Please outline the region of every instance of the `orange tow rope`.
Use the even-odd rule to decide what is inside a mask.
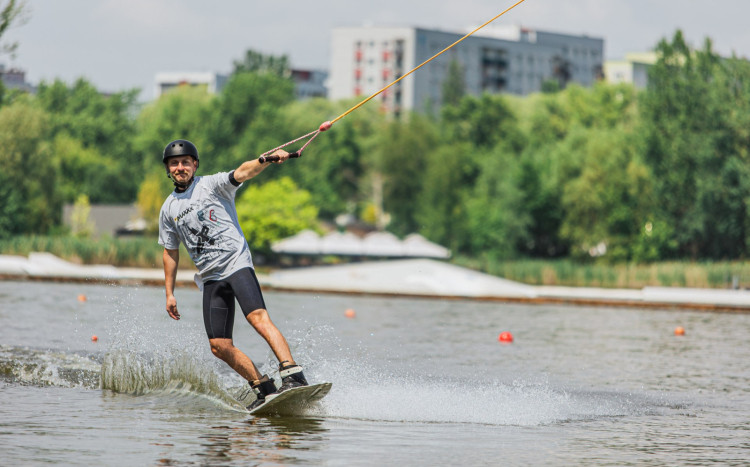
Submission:
[[[272,152],[285,147],[293,143],[309,137],[311,138],[304,144],[302,148],[291,154],[291,157],[300,157],[302,152],[319,133],[330,129],[333,124],[365,104],[372,99],[425,65],[431,61],[489,24],[502,16],[526,0],[519,0],[514,4],[454,42],[422,63],[381,89],[357,104],[331,121],[327,121],[321,124],[318,129],[296,139],[288,142],[261,155],[259,159],[260,163],[278,160],[278,156],[269,156]]]
[[[331,125],[363,105],[378,95],[397,83],[434,59],[464,40],[489,24],[502,16],[526,0],[520,0],[505,10],[454,42],[419,65],[389,84],[365,99],[345,112],[329,122],[325,122],[321,127],[321,131],[327,130]],[[323,130],[323,125],[328,126]]]

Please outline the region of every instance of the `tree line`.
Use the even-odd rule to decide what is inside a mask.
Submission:
[[[237,206],[252,247],[266,250],[271,241],[346,213],[402,236],[415,231],[463,256],[496,260],[515,257],[569,257],[641,262],[671,259],[745,259],[750,245],[750,64],[744,59],[718,57],[708,39],[699,51],[690,49],[679,31],[656,46],[659,61],[651,68],[648,88],[598,83],[590,89],[572,85],[560,90],[523,97],[504,95],[467,96],[446,86],[447,103],[439,112],[411,113],[393,117],[372,102],[336,123],[311,144],[302,157],[266,171],[241,191]],[[181,137],[195,142],[201,154],[200,174],[226,171],[337,116],[357,102],[295,99],[285,60],[269,60],[249,51],[220,94],[212,96],[197,88],[178,88],[141,107],[135,90],[102,96],[88,81],[41,83],[35,96],[5,91],[0,106],[0,236],[61,232],[61,206],[86,196],[91,203],[138,203],[147,219],[153,221],[171,186],[160,160],[165,143]]]

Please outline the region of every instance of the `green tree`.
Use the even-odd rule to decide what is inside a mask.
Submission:
[[[26,22],[28,10],[25,1],[10,0],[0,3],[0,38],[14,25],[19,25]],[[0,54],[10,54],[13,58],[18,47],[18,41],[0,45]]]
[[[527,236],[517,247],[520,252],[535,257],[557,257],[566,255],[569,250],[569,242],[560,235],[560,229],[565,213],[561,200],[567,170],[574,170],[574,155],[568,152],[564,143],[545,146],[535,151],[525,151],[519,161],[518,186],[522,193],[521,203],[529,217],[527,228]]]
[[[3,149],[0,154],[4,185],[11,188],[1,190],[7,197],[0,202],[0,224],[6,228],[3,235],[11,235],[48,232],[60,222],[61,212],[61,200],[57,193],[58,173],[55,160],[44,141],[48,138],[49,128],[48,119],[44,112],[24,98],[0,109],[0,145]]]
[[[173,189],[172,183],[167,181],[166,177],[162,171],[157,170],[148,174],[143,180],[139,187],[136,204],[143,219],[145,219],[147,224],[147,230],[154,232],[158,230],[159,213],[162,205],[167,197]]]
[[[63,201],[67,203],[73,203],[80,195],[84,195],[98,203],[109,203],[126,202],[130,200],[117,193],[118,188],[131,182],[124,182],[120,164],[112,161],[107,157],[103,157],[95,148],[85,148],[79,140],[73,138],[66,133],[59,133],[51,143],[52,151],[59,176],[59,184],[58,189]]]
[[[67,201],[75,200],[75,191],[81,191],[88,195],[92,203],[117,203],[128,202],[134,199],[140,174],[139,160],[133,149],[134,129],[134,120],[132,116],[135,106],[136,90],[104,96],[86,80],[80,79],[70,86],[58,80],[51,84],[40,83],[37,94],[37,101],[47,113],[50,127],[50,136],[65,151],[55,156],[60,159],[66,185]]]
[[[262,74],[267,73],[274,75],[281,78],[289,78],[291,73],[289,60],[286,55],[278,56],[268,55],[252,50],[247,50],[242,61],[234,61],[234,67],[233,74],[250,72]]]
[[[285,141],[280,130],[281,108],[294,100],[294,85],[292,81],[267,73],[242,72],[234,74],[211,109],[212,116],[207,126],[210,146],[216,153],[216,159],[211,161],[212,167],[224,168],[236,165],[252,156],[256,157],[265,151],[278,145],[280,141]]]
[[[552,94],[561,91],[560,81],[556,79],[547,79],[542,82],[541,89],[542,93]]]
[[[443,105],[458,105],[461,100],[465,95],[466,91],[465,74],[464,67],[455,59],[450,62],[447,74],[442,86],[442,101]]]
[[[585,145],[580,149],[584,156],[584,162],[579,175],[568,182],[563,189],[562,203],[565,214],[560,233],[573,244],[572,254],[584,258],[601,246],[606,247],[606,256],[615,261],[636,259],[633,249],[646,223],[652,221],[653,201],[651,194],[653,182],[648,169],[639,159],[639,151],[632,135],[614,130],[584,130]],[[599,250],[595,255],[604,255],[604,250]]]
[[[211,144],[212,138],[207,127],[214,116],[213,109],[215,98],[198,88],[186,87],[173,90],[163,95],[143,108],[138,116],[135,124],[136,132],[133,145],[139,159],[137,180],[142,180],[144,173],[160,172],[166,174],[162,161],[163,150],[168,143],[176,139],[187,139],[196,144],[200,155],[199,173],[210,173],[214,155],[214,149]]]
[[[19,2],[15,0],[8,0],[10,1],[0,3],[0,39],[13,26],[23,24],[27,19],[27,10],[25,1]],[[18,42],[4,43],[0,43],[0,55],[7,54],[14,58],[18,46]],[[0,83],[0,106],[4,105],[9,99],[8,97],[9,93],[1,80]]]
[[[414,217],[419,233],[431,240],[446,246],[455,251],[466,251],[471,247],[470,236],[467,227],[467,217],[466,206],[468,187],[465,182],[469,167],[466,163],[466,157],[473,151],[468,143],[454,143],[439,145],[432,151],[426,161],[420,190],[414,204]]]
[[[424,173],[429,159],[433,156],[438,140],[436,129],[427,118],[413,113],[407,121],[392,121],[380,134],[376,149],[375,162],[371,169],[383,177],[383,209],[392,217],[388,229],[399,236],[422,230],[415,217],[416,201],[423,188]]]
[[[318,135],[305,151],[301,159],[292,160],[270,176],[289,176],[302,188],[310,192],[315,205],[319,207],[321,218],[332,220],[341,213],[357,215],[358,206],[372,199],[371,181],[365,179],[374,159],[370,146],[372,138],[377,137],[379,128],[384,124],[384,117],[372,108],[365,107],[341,120],[330,130]],[[283,107],[281,126],[286,132],[281,141],[305,134],[319,127],[321,123],[344,111],[347,103],[337,103],[322,99],[310,99],[291,103]],[[288,148],[290,151],[302,147],[301,142]]]
[[[449,232],[450,240],[442,240],[455,251],[462,251],[469,254],[489,254],[495,257],[512,255],[516,248],[515,243],[526,228],[526,219],[519,207],[517,181],[511,179],[517,175],[517,161],[525,142],[515,111],[511,107],[511,101],[504,96],[485,94],[479,97],[466,96],[456,105],[447,105],[442,108],[440,125],[443,145],[457,152],[451,155],[446,154],[439,158],[431,158],[424,180],[425,190],[433,191],[431,205],[423,207],[429,212],[443,212],[442,228],[436,232]],[[484,224],[481,220],[483,211],[493,213],[491,222]],[[432,177],[434,173],[442,173],[442,181],[435,182]],[[433,164],[443,164],[436,172],[433,168]],[[444,184],[442,198],[440,194],[440,184]]]
[[[518,186],[520,166],[517,157],[512,151],[499,147],[482,158],[480,174],[475,185],[466,203],[471,248],[470,253],[477,256],[484,256],[495,259],[515,256],[517,252],[517,245],[523,242],[527,235],[529,216],[522,202],[523,194]]]
[[[73,234],[78,237],[87,238],[91,237],[94,232],[95,224],[91,221],[90,216],[91,206],[88,198],[85,194],[81,194],[75,201],[71,215],[71,230]]]
[[[568,253],[574,236],[561,234],[563,222],[568,217],[567,230],[573,225],[563,201],[564,193],[568,186],[580,177],[587,163],[586,155],[591,138],[596,138],[600,135],[615,132],[615,134],[633,133],[638,124],[637,101],[634,87],[625,85],[610,85],[601,83],[589,89],[571,85],[557,94],[532,96],[518,104],[526,118],[521,126],[527,131],[526,143],[520,162],[519,186],[523,193],[522,203],[531,217],[528,227],[528,235],[518,247],[522,252],[535,256],[560,256]],[[628,144],[638,144],[638,138],[630,138]]]
[[[517,118],[511,107],[508,99],[501,95],[484,94],[480,97],[468,96],[464,98],[456,105],[448,105],[443,108],[442,115],[443,134],[450,141],[470,143],[479,150],[489,150],[501,143],[507,148],[517,153],[525,146],[525,140],[518,126]]]
[[[26,193],[17,186],[16,181],[9,176],[5,171],[0,171],[0,239],[4,239],[17,234],[26,233],[26,225],[24,225],[25,209],[25,199]]]
[[[660,218],[667,222],[674,233],[679,255],[694,258],[736,258],[748,254],[748,222],[747,201],[750,197],[747,168],[747,129],[740,129],[738,122],[747,123],[747,118],[739,110],[748,106],[748,67],[737,66],[736,61],[721,60],[713,51],[708,39],[701,50],[693,51],[686,43],[681,32],[677,31],[671,41],[662,40],[657,47],[659,59],[650,71],[648,88],[643,96],[643,131],[646,141],[645,160],[652,170],[656,183],[656,195],[660,202]]]
[[[236,202],[239,222],[247,239],[252,251],[261,255],[272,255],[271,244],[276,241],[293,235],[305,229],[317,229],[317,221],[318,209],[312,204],[309,192],[298,188],[296,184],[287,176],[261,185],[251,185],[239,195]]]

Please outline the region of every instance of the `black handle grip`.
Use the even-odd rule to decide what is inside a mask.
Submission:
[[[258,161],[261,163],[272,162],[276,162],[280,160],[280,157],[276,155],[271,155],[267,156],[263,156],[259,157]],[[291,158],[298,158],[302,155],[297,151],[296,151],[289,154],[290,159]]]

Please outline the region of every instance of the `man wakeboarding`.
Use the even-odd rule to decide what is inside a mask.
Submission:
[[[200,164],[197,147],[188,140],[176,140],[168,143],[163,152],[162,161],[175,187],[162,206],[159,219],[159,242],[164,248],[163,256],[166,296],[166,311],[175,321],[180,319],[174,292],[177,269],[179,262],[179,243],[183,243],[199,271],[196,281],[203,292],[203,318],[212,353],[225,362],[248,382],[257,398],[247,409],[252,410],[265,402],[266,397],[293,388],[308,385],[301,367],[295,363],[286,340],[270,318],[254,270],[250,249],[239,224],[235,203],[235,195],[242,183],[260,174],[269,165],[255,159],[244,162],[236,170],[205,176],[194,176]],[[267,342],[279,362],[280,388],[266,375],[262,375],[251,359],[233,344],[232,336],[236,300],[249,323]],[[289,159],[289,153],[281,149],[273,152],[273,163],[281,164]]]

